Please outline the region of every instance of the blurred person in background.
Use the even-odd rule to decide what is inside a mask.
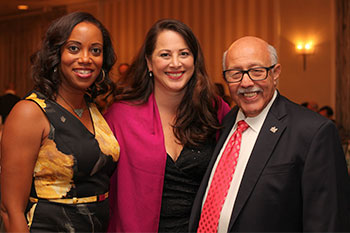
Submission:
[[[0,110],[1,118],[0,125],[1,123],[3,124],[14,105],[20,100],[20,97],[16,94],[15,85],[13,82],[9,82],[5,89],[4,93],[1,97],[0,95]]]

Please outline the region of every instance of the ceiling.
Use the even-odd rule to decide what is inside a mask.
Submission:
[[[86,0],[0,0],[0,19],[3,18],[10,18],[25,14],[31,13],[35,12],[46,11],[50,10],[53,7],[79,3],[82,2],[86,2]],[[22,5],[20,4],[24,4],[29,6],[29,9],[26,11],[19,10],[17,9],[17,5]]]

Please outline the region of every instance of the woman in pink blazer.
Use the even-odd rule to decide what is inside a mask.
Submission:
[[[110,107],[105,116],[120,145],[120,158],[111,185],[110,197],[111,209],[110,232],[185,232],[188,228],[188,223],[194,198],[212,155],[216,142],[216,138],[222,117],[229,111],[229,106],[216,95],[214,87],[206,73],[203,55],[199,44],[191,29],[180,21],[168,19],[164,19],[155,23],[149,31],[139,53],[132,63],[125,76],[119,81],[116,96],[116,102]]]

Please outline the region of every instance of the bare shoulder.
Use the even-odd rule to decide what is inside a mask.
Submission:
[[[27,100],[21,100],[14,106],[6,120],[4,128],[4,132],[6,132],[6,129],[11,129],[15,130],[20,129],[22,132],[27,131],[41,133],[42,136],[46,136],[48,134],[50,126],[48,120],[45,115],[41,108],[35,102]]]
[[[21,100],[14,106],[10,114],[16,117],[23,117],[27,118],[36,117],[41,117],[39,116],[45,117],[42,111],[38,105],[35,102],[27,100]]]

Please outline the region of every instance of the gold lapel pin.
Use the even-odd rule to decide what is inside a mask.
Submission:
[[[61,116],[60,120],[64,123],[66,120],[67,119],[63,116]]]
[[[276,133],[278,129],[278,128],[274,126],[270,128],[270,130],[272,133]]]

